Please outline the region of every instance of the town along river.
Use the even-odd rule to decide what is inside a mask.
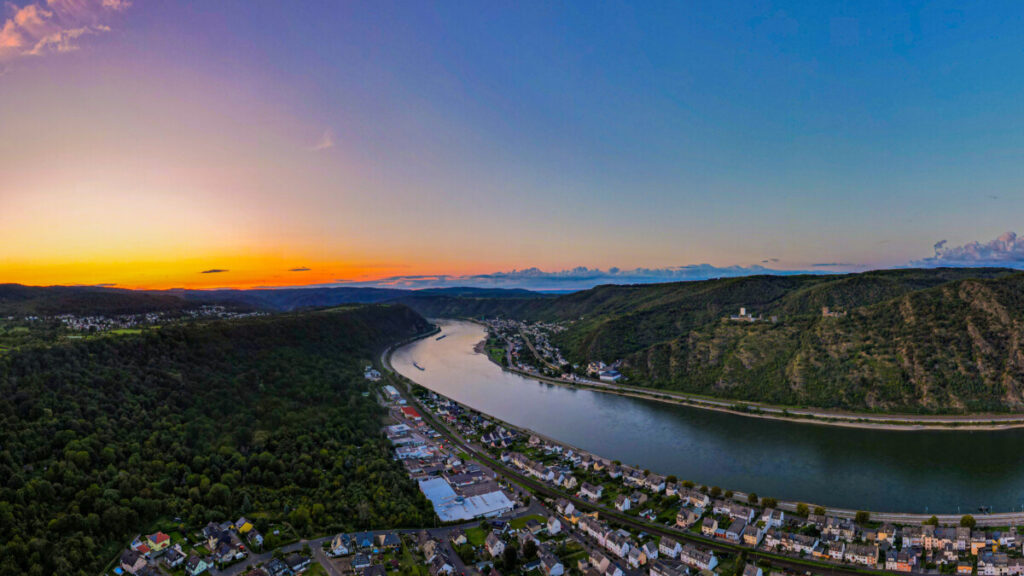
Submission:
[[[440,321],[443,338],[429,337],[396,350],[391,360],[395,370],[423,386],[487,414],[610,459],[694,482],[788,500],[883,512],[976,513],[979,506],[991,506],[995,512],[1021,510],[1024,505],[1024,429],[993,431],[894,431],[838,427],[755,418],[544,383],[506,372],[473,349],[486,336],[482,326],[463,321]]]

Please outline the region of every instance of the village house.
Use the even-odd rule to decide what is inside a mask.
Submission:
[[[625,558],[628,554],[630,549],[630,544],[627,536],[618,532],[613,532],[605,538],[605,548],[621,558]]]
[[[615,508],[620,511],[624,512],[630,509],[631,503],[630,499],[625,495],[619,495],[616,499],[615,504]]]
[[[826,519],[825,526],[822,530],[822,535],[827,538],[833,540],[840,540],[849,541],[853,540],[855,529],[854,524],[850,519],[828,516]]]
[[[759,544],[764,533],[765,532],[755,524],[747,524],[742,531],[741,538],[744,545],[755,547]]]
[[[600,499],[603,494],[603,486],[599,485],[595,486],[585,481],[581,486],[580,492],[580,496],[592,501],[596,501]]]
[[[205,559],[194,554],[191,554],[185,563],[185,572],[187,576],[197,576],[205,572],[211,568],[212,564],[207,562]]]
[[[742,574],[742,576],[763,576],[763,570],[755,564],[747,563],[744,567]]]
[[[718,561],[713,552],[700,549],[692,545],[688,544],[682,547],[680,555],[680,561],[688,566],[702,570],[713,570],[718,563]]]
[[[168,548],[171,544],[170,536],[162,532],[157,532],[147,536],[147,543],[150,549],[154,552],[159,552]]]
[[[649,489],[656,493],[659,493],[665,490],[666,482],[665,477],[655,474],[649,474],[644,481],[644,485]]]
[[[781,510],[770,508],[766,508],[762,514],[761,518],[766,528],[776,527],[781,527],[785,520],[785,513]]]
[[[705,509],[710,503],[710,499],[708,495],[692,488],[687,488],[679,492],[680,500],[684,503],[699,509]]]
[[[711,517],[707,517],[702,520],[701,525],[701,533],[706,536],[713,536],[718,529],[718,524],[717,520]]]
[[[369,567],[371,564],[369,557],[364,554],[360,553],[355,555],[354,555],[350,563],[353,570],[362,570]]]
[[[540,555],[540,566],[542,573],[546,576],[562,576],[565,572],[564,567],[558,557],[549,553],[544,553]]]
[[[561,522],[556,516],[552,516],[547,519],[546,527],[548,535],[554,535],[558,534],[561,530]]]
[[[641,547],[647,562],[651,562],[659,557],[659,546],[652,541],[648,541]]]
[[[504,542],[493,532],[488,534],[485,540],[485,547],[492,558],[498,557],[504,552],[505,546]]]
[[[802,534],[783,532],[777,539],[777,546],[786,552],[793,554],[802,554],[809,555],[813,553],[817,547],[819,542],[815,537]],[[766,535],[766,544],[768,543],[768,539]],[[773,532],[774,528],[768,532]]]
[[[564,516],[570,516],[575,509],[574,505],[566,499],[562,498],[562,499],[557,500],[555,505],[556,511]]]
[[[636,569],[645,564],[646,564],[646,558],[642,549],[637,547],[631,547],[626,557],[628,565],[632,568]]]
[[[435,576],[450,575],[454,573],[454,566],[444,554],[438,553],[430,560],[428,570],[431,576]]]
[[[452,530],[449,534],[449,538],[453,545],[460,546],[466,544],[468,541],[464,531],[460,527]]]
[[[745,521],[741,520],[735,520],[725,529],[723,535],[725,539],[733,543],[740,543],[743,532],[747,525]]]
[[[600,573],[604,573],[610,567],[612,563],[609,557],[599,550],[595,550],[590,553],[589,557],[590,565]]]
[[[662,537],[662,538],[659,544],[659,551],[660,555],[674,559],[678,558],[682,548],[680,544],[675,540],[668,537]]]
[[[700,519],[700,515],[688,508],[682,508],[678,513],[676,517],[676,524],[678,527],[686,529],[695,524]]]
[[[119,565],[124,571],[131,574],[135,574],[140,571],[143,567],[147,566],[147,561],[145,557],[136,550],[126,550],[120,557]]]
[[[332,556],[344,556],[350,554],[352,549],[351,539],[347,534],[339,533],[332,539],[331,544],[330,552]]]
[[[172,569],[176,568],[184,564],[186,557],[182,549],[180,544],[178,544],[166,551],[162,558],[165,565]]]
[[[877,544],[848,544],[845,549],[843,559],[850,563],[863,565],[869,567],[873,567],[877,564],[878,558],[878,548]]]
[[[909,547],[924,547],[924,532],[922,526],[914,526],[912,525],[903,527],[901,531],[901,535],[904,548]]]
[[[649,564],[649,576],[685,576],[685,572],[677,568],[666,562],[659,560]]]
[[[741,520],[747,523],[752,522],[757,512],[751,507],[734,503],[730,506],[728,514],[733,520]]]
[[[293,574],[297,574],[307,569],[311,563],[311,558],[303,556],[299,554],[292,554],[285,559],[285,562]]]
[[[885,570],[889,571],[904,572],[911,572],[917,563],[917,554],[911,549],[905,549],[898,551],[893,547],[886,552],[885,565]]]

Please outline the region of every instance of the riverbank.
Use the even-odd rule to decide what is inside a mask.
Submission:
[[[595,454],[594,450],[587,450],[524,426],[517,425],[482,411],[474,407],[452,399],[452,401],[468,410],[484,414],[493,421],[527,436],[536,436],[545,442],[578,452]],[[869,511],[872,522],[885,522],[904,525],[919,525],[933,517],[932,513],[914,513]],[[1024,524],[1024,512],[999,512],[987,514],[978,514],[974,516],[978,526],[993,527],[1014,526]],[[854,519],[859,510],[841,507],[820,505],[828,515]],[[802,503],[812,509],[819,505],[807,501],[779,500],[778,508],[794,513]],[[942,525],[958,525],[963,514],[955,513],[934,514]],[[394,347],[386,351],[381,357],[382,367],[390,373],[399,374],[391,364],[391,353],[399,347]],[[740,491],[734,491],[734,500],[746,501],[747,493]],[[419,384],[407,376],[401,376],[414,383]]]
[[[604,393],[708,410],[755,418],[839,427],[899,431],[918,431],[935,430],[958,431],[994,431],[1024,428],[1024,414],[931,415],[858,413],[774,405],[749,401],[721,399],[666,390],[614,384],[591,380],[567,381],[503,365],[488,356],[489,360],[504,371],[541,382],[578,389],[585,389]],[[486,343],[486,338],[473,349],[479,353],[485,353]],[[487,329],[486,324],[474,320],[470,321]]]

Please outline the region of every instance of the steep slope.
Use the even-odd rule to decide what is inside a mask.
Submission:
[[[852,310],[843,318],[826,318],[819,314],[790,317],[776,324],[719,321],[628,356],[626,372],[645,385],[747,400],[838,408],[940,412],[1024,410],[1024,349],[1024,275],[1018,274],[992,280],[957,280]]]

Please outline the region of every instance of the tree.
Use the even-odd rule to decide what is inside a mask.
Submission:
[[[756,493],[752,492],[750,494],[749,492],[747,499],[749,504],[757,504],[759,500],[758,496]]]
[[[762,505],[766,508],[775,508],[778,506],[778,502],[776,498],[770,497],[766,497],[761,500]]]
[[[676,475],[670,475],[666,477],[666,482],[670,484],[678,483],[678,479]]]
[[[733,498],[734,494],[735,493],[731,490],[727,490],[724,495],[726,499],[730,499]]]
[[[722,493],[722,489],[721,488],[717,486],[713,486],[710,490],[710,495],[715,498],[719,497]]]
[[[858,524],[867,524],[870,520],[870,513],[867,511],[857,511],[855,517],[855,522]]]
[[[809,513],[809,509],[807,503],[798,503],[796,507],[796,515],[807,517]]]
[[[976,521],[974,517],[970,514],[966,514],[961,517],[960,522],[960,526],[965,527],[971,528],[973,529],[976,525]]]
[[[505,572],[511,572],[516,566],[518,558],[516,549],[512,545],[507,545],[502,554],[502,567]]]
[[[826,509],[822,506],[816,506],[814,509],[814,514],[817,515],[825,515],[826,513]]]
[[[934,515],[931,517],[922,524],[927,525],[938,526],[939,524],[939,519]]]
[[[523,556],[524,560],[532,560],[536,558],[538,553],[538,548],[536,542],[531,539],[527,540],[523,547]]]

